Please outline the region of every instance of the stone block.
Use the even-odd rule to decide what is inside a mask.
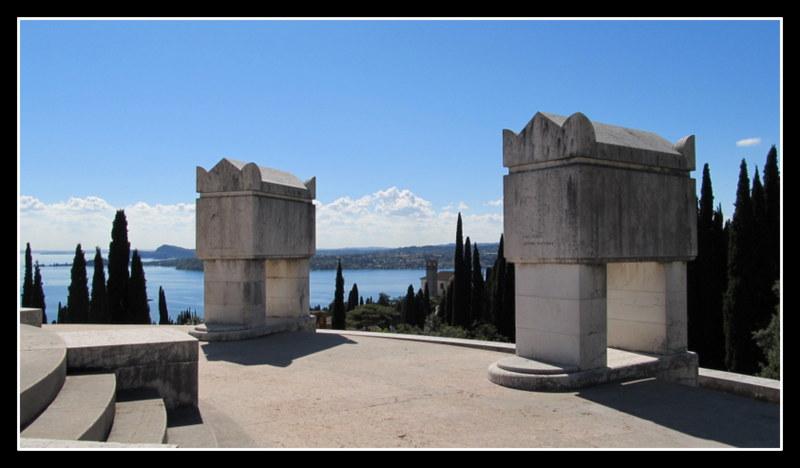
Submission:
[[[196,207],[196,256],[201,259],[249,259],[309,257],[315,255],[315,208],[312,202],[315,195],[315,179],[310,180],[304,183],[291,174],[273,169],[228,159],[224,159],[208,172],[201,168],[197,167],[197,189],[200,194]]]
[[[629,169],[572,162],[564,165],[531,169],[504,175],[504,213],[505,255],[511,262],[584,263],[691,260],[696,254],[696,192],[694,179],[677,175],[633,171]]]
[[[150,388],[158,391],[167,408],[198,405],[198,340],[181,331],[162,326],[140,327],[122,326],[111,330],[91,330],[64,332],[58,332],[67,345],[67,366],[70,371],[110,371],[116,373],[118,389]]]
[[[38,308],[19,308],[19,323],[33,326],[38,327],[42,327],[42,310]]]

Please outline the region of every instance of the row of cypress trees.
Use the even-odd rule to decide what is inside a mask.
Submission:
[[[763,184],[757,167],[751,182],[746,161],[741,161],[733,217],[724,222],[721,206],[714,207],[714,196],[708,164],[704,165],[697,214],[698,235],[697,239],[698,253],[696,259],[688,264],[688,333],[689,349],[698,353],[701,366],[752,375],[758,373],[776,378],[778,362],[769,362],[768,354],[753,336],[773,323],[777,327],[779,298],[776,293],[776,286],[780,280],[780,178],[777,160],[777,151],[774,146],[769,150],[763,170]]]
[[[24,271],[21,298],[21,307],[39,308],[42,312],[42,319],[43,323],[47,323],[46,307],[41,272],[38,260],[33,265],[30,243],[26,244]]]
[[[514,265],[507,262],[503,255],[503,238],[501,234],[497,259],[492,267],[487,267],[485,280],[482,269],[478,244],[472,244],[469,237],[463,240],[463,224],[460,212],[457,221],[454,260],[454,278],[439,301],[438,312],[442,324],[460,328],[467,333],[479,327],[490,325],[494,327],[499,335],[513,342],[515,334],[514,305]],[[415,291],[413,285],[409,285],[406,295],[398,301],[396,305],[400,313],[400,322],[421,330],[425,328],[427,319],[434,310],[427,287]],[[357,285],[354,284],[345,302],[344,281],[340,258],[337,267],[331,325],[332,329],[345,329],[347,312],[363,304],[363,299],[359,299]],[[386,300],[385,306],[389,306],[388,299],[383,294],[378,304]]]
[[[114,218],[109,249],[108,278],[106,282],[104,264],[100,248],[96,247],[93,265],[91,295],[88,288],[87,264],[81,244],[77,244],[70,275],[67,303],[64,307],[59,303],[57,318],[57,323],[132,323],[147,324],[151,323],[149,306],[147,298],[145,275],[141,258],[137,249],[131,254],[127,228],[127,222],[124,210],[118,210]],[[41,290],[41,280],[37,261],[36,266],[36,275],[38,282],[34,279],[29,286],[28,275],[30,260],[30,243],[26,250],[26,271],[23,283],[22,307],[40,307],[43,311],[43,321],[46,322],[43,293],[35,294],[29,291]]]
[[[515,337],[514,266],[504,258],[503,237],[501,233],[497,257],[492,267],[487,267],[485,279],[482,270],[477,242],[473,246],[468,236],[463,241],[463,226],[460,212],[457,219],[454,259],[454,276],[452,282],[448,285],[439,307],[444,323],[465,329],[469,331],[486,324],[493,325],[499,334],[513,342]]]

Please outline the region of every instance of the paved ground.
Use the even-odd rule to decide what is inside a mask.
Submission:
[[[681,448],[782,448],[780,407],[704,389],[651,380],[601,386],[568,393],[525,392],[496,385],[487,380],[487,366],[509,354],[448,345],[320,332],[311,333],[284,333],[246,341],[201,343],[199,370],[199,412],[172,416],[173,434],[182,447],[201,446],[213,437],[219,447],[258,448]],[[200,420],[213,428],[213,435],[181,430]]]

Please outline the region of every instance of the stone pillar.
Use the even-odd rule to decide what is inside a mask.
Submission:
[[[641,262],[639,263],[608,263],[608,342],[611,347],[654,354],[675,354],[687,351],[687,301],[686,262]]]
[[[605,368],[608,363],[608,347],[651,353],[665,354],[686,353],[686,263],[696,255],[696,195],[694,179],[689,176],[695,165],[693,135],[673,144],[652,133],[593,122],[578,112],[569,117],[538,113],[519,134],[506,129],[503,134],[503,163],[510,171],[504,178],[504,225],[505,257],[516,267],[516,358],[497,363],[506,382],[519,381],[517,374],[576,372]]]
[[[572,264],[544,264],[522,263],[515,265],[516,295],[515,293],[517,355],[521,357],[571,365],[584,370],[606,365],[606,265]]]
[[[192,335],[204,340],[229,340],[249,338],[279,331],[298,329],[314,330],[314,319],[309,310],[309,258],[315,254],[315,179],[303,182],[291,174],[251,163],[223,159],[210,171],[197,167],[197,190],[200,194],[197,204],[197,257],[204,261],[205,316],[203,325],[196,327]]]

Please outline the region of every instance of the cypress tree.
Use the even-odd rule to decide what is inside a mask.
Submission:
[[[689,349],[697,352],[702,367],[722,368],[723,364],[720,358],[723,351],[722,337],[722,296],[724,292],[726,270],[720,271],[718,267],[720,263],[719,256],[725,259],[724,246],[720,246],[722,223],[721,210],[718,215],[713,206],[714,198],[709,166],[704,164],[700,197],[698,201],[697,220],[697,257],[687,265],[687,298],[688,342]]]
[[[86,262],[84,253],[79,243],[76,248],[73,263],[71,270],[71,281],[68,288],[67,309],[66,321],[69,323],[89,323],[89,301],[88,280],[86,270]]]
[[[502,234],[501,235],[498,248],[498,252],[493,269],[493,279],[491,295],[491,310],[494,320],[494,324],[500,334],[509,337],[506,333],[508,327],[504,304],[507,267],[507,263],[504,257],[504,238]]]
[[[771,283],[780,280],[780,239],[781,235],[780,224],[781,220],[780,177],[777,158],[777,151],[774,145],[769,150],[764,168],[764,178],[765,226],[766,246],[764,255],[769,259]],[[777,299],[773,303],[778,304]]]
[[[465,290],[464,252],[461,213],[459,213],[457,220],[456,236],[454,256],[454,270],[452,302],[448,300],[448,306],[452,308],[449,325],[460,325],[462,314],[466,307],[464,294]]]
[[[96,253],[94,259],[92,286],[91,297],[89,311],[89,318],[91,323],[110,323],[111,321],[109,316],[104,265],[100,248],[96,246]]]
[[[335,291],[333,307],[332,328],[342,330],[346,329],[346,314],[344,300],[344,279],[342,273],[341,259],[339,259],[337,269],[335,284]]]
[[[415,297],[415,301],[416,313],[414,325],[415,325],[421,329],[424,328],[425,322],[427,317],[430,313],[430,302],[429,298],[423,290],[424,289],[420,288],[417,293]],[[426,289],[427,291],[427,284]]]
[[[485,287],[481,264],[479,251],[477,242],[473,245],[472,266],[471,308],[474,321],[488,322],[485,310],[485,304],[484,291]]]
[[[147,297],[145,276],[141,258],[136,248],[133,252],[131,262],[131,271],[128,289],[129,296],[128,301],[128,323],[147,324],[151,324],[150,312]]]
[[[753,218],[755,234],[756,266],[757,271],[756,278],[758,282],[754,287],[753,293],[755,297],[756,305],[754,320],[754,326],[756,330],[766,328],[773,313],[775,296],[772,291],[774,280],[771,274],[772,263],[768,253],[769,248],[768,229],[764,188],[759,175],[757,167],[753,179],[751,195],[753,206]]]
[[[33,287],[33,264],[30,243],[26,244],[24,267],[24,275],[21,298],[21,307],[32,307]]]
[[[171,324],[173,323],[169,316],[165,295],[163,287],[159,286],[159,301],[158,305],[159,315],[159,325],[165,325]]]
[[[503,287],[503,300],[502,305],[503,309],[502,330],[498,328],[498,330],[502,335],[507,337],[511,342],[515,342],[515,280],[515,267],[514,263],[506,261],[505,283]]]
[[[347,313],[348,312],[356,308],[359,304],[359,299],[358,288],[355,282],[349,294],[346,309]]]
[[[472,312],[472,306],[471,302],[472,296],[472,248],[469,236],[467,236],[465,240],[464,249],[464,256],[463,269],[464,267],[463,279],[464,285],[462,293],[464,296],[464,309],[461,316],[459,325],[466,328],[471,328],[475,319],[474,318]]]
[[[704,350],[706,357],[700,357],[702,366],[721,370],[725,369],[725,344],[724,335],[723,300],[727,285],[728,230],[720,204],[713,213],[710,249],[711,247],[708,283],[707,281],[708,293],[707,308],[704,329],[706,333]]]
[[[407,324],[414,325],[416,321],[416,316],[417,314],[415,300],[415,295],[413,285],[410,284],[407,289],[407,293],[400,305],[401,316],[401,320]]]
[[[32,291],[31,296],[31,307],[41,309],[43,323],[47,322],[45,296],[43,289],[43,283],[39,264],[37,259],[34,265],[34,274]]]
[[[760,359],[760,352],[752,338],[754,327],[754,310],[758,307],[752,290],[759,281],[755,278],[757,265],[753,247],[755,244],[754,213],[746,162],[742,159],[734,212],[729,231],[728,282],[723,304],[724,331],[725,335],[726,367],[728,371],[747,374],[754,374],[758,369],[757,363]]]
[[[109,251],[107,292],[109,313],[111,323],[126,323],[128,316],[127,310],[130,250],[127,232],[127,222],[124,210],[118,210],[113,221]]]

